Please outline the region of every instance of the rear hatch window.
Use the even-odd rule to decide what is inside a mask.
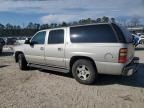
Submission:
[[[124,27],[119,25],[113,24],[112,24],[114,29],[115,29],[116,32],[118,36],[120,42],[125,43],[132,43],[132,39],[133,40],[131,35],[129,31]]]

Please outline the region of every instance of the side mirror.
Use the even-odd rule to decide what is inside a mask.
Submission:
[[[29,44],[32,46],[35,44],[37,44],[37,42],[33,41],[32,40]]]
[[[31,45],[29,46],[32,46],[36,43],[33,42],[28,43]]]
[[[25,40],[25,44],[30,44],[30,40]]]

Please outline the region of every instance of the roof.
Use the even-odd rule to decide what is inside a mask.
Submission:
[[[113,24],[111,23],[91,23],[93,24],[88,24],[76,25],[69,26],[63,27],[52,28],[48,29],[40,30],[41,31],[52,30],[63,29],[69,27],[77,27],[82,26],[95,25],[108,24]]]

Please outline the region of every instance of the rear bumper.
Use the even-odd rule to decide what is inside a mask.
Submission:
[[[139,59],[138,57],[134,57],[134,58],[131,63],[127,65],[123,68],[122,75],[127,76],[133,75],[132,74],[137,72],[138,69]]]

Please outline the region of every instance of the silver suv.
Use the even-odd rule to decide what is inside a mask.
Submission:
[[[90,84],[94,83],[97,78],[98,73],[99,74],[124,75],[130,75],[136,72],[137,68],[138,58],[133,57],[135,52],[134,47],[132,43],[132,37],[130,33],[124,28],[116,24],[110,23],[106,23],[102,24],[98,24],[82,25],[60,28],[42,30],[38,32],[28,41],[23,45],[19,46],[15,48],[15,59],[19,64],[20,69],[23,70],[27,69],[29,67],[33,67],[51,70],[67,73],[71,72],[76,80],[81,83],[86,84]]]

